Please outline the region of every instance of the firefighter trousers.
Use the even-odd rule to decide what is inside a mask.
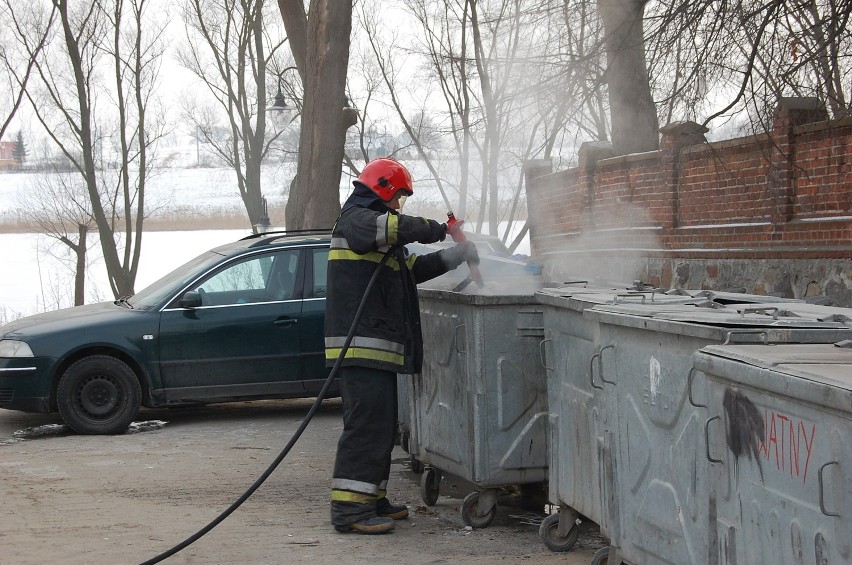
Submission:
[[[340,384],[343,403],[343,431],[339,440],[332,482],[331,523],[335,526],[347,525],[376,515],[376,502],[385,496],[397,423],[397,376],[394,372],[361,367],[341,367],[340,372]]]

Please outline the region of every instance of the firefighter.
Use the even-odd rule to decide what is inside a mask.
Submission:
[[[422,340],[416,284],[437,277],[467,261],[475,264],[480,261],[475,245],[470,242],[420,256],[409,254],[404,245],[412,242],[433,243],[445,240],[447,226],[434,220],[400,214],[404,199],[413,194],[411,174],[402,164],[392,158],[379,158],[368,163],[354,182],[354,190],[343,206],[333,230],[328,266],[325,324],[326,365],[332,367],[338,358],[368,284],[377,266],[380,271],[371,291],[339,372],[344,426],[338,445],[332,481],[331,521],[336,531],[375,534],[393,531],[395,520],[408,518],[408,507],[391,503],[386,496],[397,417],[397,374],[418,374],[422,363]],[[387,252],[389,256],[382,266],[378,267]]]

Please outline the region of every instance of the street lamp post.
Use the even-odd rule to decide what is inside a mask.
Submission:
[[[268,212],[268,205],[266,197],[261,196],[262,208],[262,214],[259,223],[255,225],[256,232],[260,234],[267,233],[271,227],[271,223]]]
[[[272,105],[265,110],[275,115],[275,121],[280,124],[288,125],[292,122],[296,115],[297,109],[288,105],[282,90],[282,77],[285,72],[289,70],[298,70],[292,66],[284,69],[278,73],[278,89]]]

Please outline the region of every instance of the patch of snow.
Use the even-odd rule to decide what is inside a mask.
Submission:
[[[51,437],[65,435],[70,433],[70,429],[66,426],[61,424],[48,424],[46,425],[31,427],[16,431],[12,435],[15,439],[22,440],[35,439],[45,437]]]
[[[167,425],[167,421],[157,420],[150,420],[148,421],[132,422],[124,433],[126,435],[161,429]]]

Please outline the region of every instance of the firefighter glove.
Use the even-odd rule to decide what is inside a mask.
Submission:
[[[478,265],[480,260],[477,249],[474,243],[469,241],[465,241],[460,243],[452,248],[441,251],[444,261],[449,269],[456,269],[461,263],[466,262],[473,265]]]
[[[433,243],[442,241],[446,238],[447,230],[447,224],[438,222],[434,220],[427,220],[429,227],[429,237],[420,241],[423,243]]]

